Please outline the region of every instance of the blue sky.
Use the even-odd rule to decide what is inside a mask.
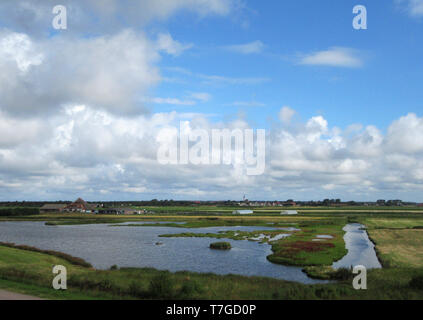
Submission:
[[[422,202],[423,180],[423,0],[319,0],[265,0],[61,0],[67,11],[67,29],[57,31],[52,28],[54,0],[1,0],[0,5],[0,200],[73,200],[78,197],[93,201],[142,199],[239,200],[245,194],[253,200],[341,198],[347,200],[401,199]],[[214,129],[266,129],[266,166],[263,174],[256,176],[245,175],[245,166],[234,163],[230,165],[163,165],[157,160],[161,142],[173,141],[168,129],[179,125],[181,120],[191,133],[199,128],[210,132]],[[367,30],[355,30],[352,23],[356,4],[367,8]]]
[[[202,20],[194,19],[189,14],[180,14],[170,19],[165,25],[153,26],[149,28],[153,33],[166,28],[174,38],[183,43],[191,43],[195,46],[179,57],[164,56],[160,64],[165,77],[182,79],[185,83],[164,83],[157,88],[156,94],[165,97],[178,97],[183,100],[191,91],[208,92],[213,96],[209,102],[194,106],[181,106],[176,109],[183,112],[204,112],[221,116],[242,113],[259,127],[268,125],[267,119],[272,118],[283,105],[293,106],[301,118],[307,119],[311,116],[321,114],[330,122],[343,128],[353,123],[372,124],[384,129],[395,119],[409,112],[414,112],[421,115],[423,96],[421,76],[423,72],[423,27],[422,18],[410,18],[402,8],[389,1],[360,1],[368,9],[368,30],[358,30],[352,29],[353,9],[358,1],[316,1],[300,0],[296,1],[247,1],[245,13],[229,19],[215,17]],[[306,66],[298,64],[298,55],[327,50],[333,47],[353,48],[363,62],[363,66],[355,68],[323,66]],[[185,75],[165,69],[174,67],[183,68],[197,74],[218,75],[234,78],[261,78],[269,80],[251,85],[218,85],[202,84],[197,77]],[[223,49],[225,46],[250,43],[260,40],[264,46],[260,53],[242,54]],[[256,102],[256,106],[244,107],[230,104],[237,102]],[[163,111],[173,110],[175,106],[159,106],[154,110]]]

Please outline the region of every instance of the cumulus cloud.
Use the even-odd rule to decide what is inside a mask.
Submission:
[[[355,68],[360,67],[364,64],[357,51],[353,49],[349,48],[337,47],[332,47],[327,50],[314,52],[309,54],[302,55],[299,60],[299,63],[303,65],[312,65],[323,66],[340,67]]]
[[[423,147],[419,141],[423,131],[423,119],[414,114],[407,115],[393,122],[385,135],[375,126],[361,127],[357,125],[343,130],[332,126],[321,116],[315,116],[304,122],[273,128],[267,135],[266,172],[260,176],[246,176],[242,166],[234,165],[199,166],[189,165],[163,166],[158,163],[157,155],[162,129],[179,127],[180,121],[187,132],[197,129],[245,129],[251,127],[245,120],[237,119],[227,122],[213,122],[202,115],[192,115],[192,118],[183,120],[181,114],[175,112],[125,117],[84,105],[68,106],[47,121],[37,121],[33,119],[16,119],[5,113],[0,114],[0,187],[4,198],[14,195],[36,198],[67,198],[82,195],[98,199],[112,195],[121,199],[138,197],[147,198],[221,199],[223,194],[228,198],[238,199],[240,191],[253,194],[256,199],[274,199],[294,195],[298,197],[315,198],[327,196],[329,191],[341,197],[374,199],[385,193],[399,198],[404,191],[403,198],[415,196],[423,189],[423,164],[421,160]]]
[[[62,1],[68,8],[68,32],[50,36],[53,1],[22,1],[2,0],[0,4],[0,20],[4,29],[0,30],[0,194],[3,199],[70,199],[82,196],[92,199],[198,198],[203,199],[240,198],[244,192],[260,199],[327,197],[328,192],[366,198],[407,193],[407,197],[417,196],[423,188],[423,119],[415,114],[405,115],[391,124],[385,134],[375,126],[353,125],[342,131],[320,115],[302,122],[291,123],[296,110],[283,107],[278,116],[282,123],[267,132],[266,172],[260,176],[246,176],[241,165],[196,166],[192,165],[162,166],[156,161],[161,129],[177,127],[182,120],[185,130],[204,129],[244,129],[252,127],[243,119],[215,122],[210,116],[192,113],[146,113],[144,102],[179,105],[190,105],[210,101],[211,95],[204,92],[187,92],[182,98],[164,97],[149,98],[151,90],[161,79],[158,67],[161,52],[176,56],[188,49],[189,45],[178,42],[168,33],[159,34],[158,41],[149,39],[139,28],[154,20],[165,19],[182,10],[193,12],[201,17],[209,15],[227,16],[239,2],[234,0],[158,0],[122,1],[110,0]],[[301,57],[302,64],[352,67],[363,65],[358,52],[345,48],[331,48]],[[271,79],[257,77],[239,77],[201,74],[180,69],[174,71],[190,77],[203,84],[224,85],[258,85]],[[257,42],[237,47],[240,53],[259,53],[263,43]],[[127,19],[126,30],[116,19],[124,14]],[[249,102],[239,101],[238,105],[246,106]],[[130,2],[132,10],[125,12]]]
[[[2,98],[0,102],[0,108],[10,113],[25,116],[50,113],[65,105],[74,103],[91,105],[114,112],[125,113],[134,113],[146,111],[144,107],[137,102],[140,95],[144,94],[161,79],[158,70],[154,65],[159,56],[150,42],[142,33],[135,34],[132,30],[125,30],[115,35],[92,38],[77,38],[72,40],[60,38],[42,41],[34,41],[28,35],[7,31],[0,32],[0,94]]]
[[[416,114],[411,113],[393,122],[393,124],[389,127],[387,135],[387,146],[390,150],[399,152],[407,154],[423,154],[423,118],[418,118]]]
[[[59,3],[66,6],[68,15],[68,33],[100,34],[113,33],[123,26],[119,18],[125,16],[126,27],[136,28],[141,27],[154,20],[164,20],[177,13],[183,11],[193,12],[201,17],[212,15],[225,16],[240,6],[238,4],[239,0],[114,0],[87,0],[81,1],[63,0]],[[51,23],[54,16],[52,12],[53,7],[57,5],[57,1],[47,0],[34,1],[26,0],[17,1],[13,0],[1,0],[0,5],[0,20],[4,26],[15,31],[35,36],[48,35],[51,30]]]

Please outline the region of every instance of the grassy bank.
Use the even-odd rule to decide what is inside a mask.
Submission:
[[[133,269],[129,268],[103,271],[73,265],[65,260],[48,254],[0,246],[0,287],[23,293],[35,295],[51,299],[213,299],[229,300],[240,299],[390,299],[423,299],[423,291],[409,287],[412,278],[418,274],[415,269],[394,269],[369,271],[369,291],[357,291],[353,289],[349,281],[320,285],[306,285],[268,278],[235,276],[237,275],[220,276],[213,274],[201,274],[189,272],[182,272],[172,273],[150,269]],[[66,265],[68,272],[68,291],[56,291],[51,288],[51,282],[53,278],[52,266],[57,264]]]

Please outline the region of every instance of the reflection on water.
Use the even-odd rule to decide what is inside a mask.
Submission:
[[[272,253],[270,245],[247,241],[224,240],[231,243],[233,249],[229,251],[218,251],[209,249],[209,244],[216,239],[202,238],[158,238],[162,234],[171,234],[187,232],[198,233],[216,233],[220,231],[236,231],[275,230],[275,228],[247,226],[237,227],[218,227],[191,229],[185,228],[159,227],[112,227],[103,224],[64,226],[45,226],[43,222],[1,222],[0,227],[0,241],[28,245],[44,249],[55,250],[85,259],[98,269],[106,269],[115,264],[121,267],[152,267],[160,270],[179,271],[189,271],[205,273],[228,274],[237,274],[249,276],[261,276],[270,277],[305,283],[321,283],[325,282],[310,279],[297,267],[291,267],[274,264],[269,262],[266,257]]]
[[[338,261],[333,264],[333,267],[336,269],[344,267],[349,268],[352,266],[364,265],[367,269],[374,269],[382,267],[378,259],[374,248],[374,244],[370,240],[366,231],[363,225],[354,223],[346,225],[343,230],[346,231],[344,238],[346,245],[347,250],[348,248],[348,254]]]

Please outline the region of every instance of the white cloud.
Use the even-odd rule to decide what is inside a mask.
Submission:
[[[397,3],[402,4],[406,7],[405,8],[410,15],[414,17],[418,17],[423,16],[423,0],[396,0]]]
[[[28,36],[24,34],[14,33],[7,33],[4,31],[0,33],[0,61],[14,61],[20,71],[25,72],[32,66],[36,66],[40,65],[43,61],[44,57],[42,54],[36,52],[35,46]]]
[[[198,100],[202,102],[207,102],[211,100],[212,98],[212,96],[208,93],[200,92],[196,92],[198,93],[192,93],[191,92],[190,97],[196,100]]]
[[[192,100],[183,100],[176,98],[163,98],[158,97],[150,99],[150,101],[156,104],[164,104],[177,105],[192,106],[196,104],[196,102]]]
[[[243,54],[254,54],[261,53],[263,50],[265,46],[261,41],[255,41],[250,43],[234,45],[223,47],[227,50],[238,53]]]
[[[151,102],[157,104],[163,104],[191,106],[195,105],[199,102],[203,102],[201,103],[207,102],[211,99],[211,95],[207,93],[202,92],[199,92],[195,93],[190,93],[186,99],[170,98],[163,98],[159,97],[151,98],[147,98],[141,99],[146,102]]]
[[[264,83],[271,81],[271,78],[261,77],[231,77],[219,75],[213,75],[198,73],[193,72],[187,69],[178,67],[170,67],[165,69],[170,72],[179,74],[188,77],[199,79],[203,84],[212,85],[256,85]],[[173,79],[174,81],[178,80]]]
[[[332,67],[342,67],[355,68],[360,67],[364,64],[357,51],[353,49],[340,47],[332,47],[327,50],[323,51],[313,52],[313,53],[301,56],[299,63],[303,65],[331,66]]]
[[[164,51],[170,55],[177,56],[181,55],[183,52],[193,47],[193,44],[182,44],[177,41],[175,41],[169,33],[161,33],[158,37],[157,42],[157,46],[158,50]]]
[[[387,145],[390,150],[394,151],[398,151],[407,154],[419,153],[423,154],[423,118],[418,118],[416,114],[411,113],[406,116],[400,118],[392,123],[388,130],[387,137]]]
[[[259,199],[274,199],[283,197],[312,198],[327,197],[329,192],[344,198],[359,198],[363,196],[374,200],[382,195],[396,197],[413,197],[423,190],[423,146],[420,142],[423,134],[423,119],[411,114],[402,117],[391,124],[385,136],[374,126],[361,127],[357,125],[344,131],[330,126],[327,120],[320,116],[313,117],[303,123],[297,122],[289,126],[276,127],[267,133],[267,161],[265,175],[247,178],[237,166],[160,166],[157,161],[157,138],[161,129],[177,125],[186,116],[177,112],[125,117],[83,105],[75,105],[67,107],[48,119],[18,119],[4,113],[0,113],[0,189],[3,197],[67,198],[81,195],[85,197],[101,198],[109,194],[123,199],[132,198],[137,192],[148,198],[200,198],[204,199],[239,198],[239,188]],[[215,128],[250,128],[249,123],[239,119],[228,122],[212,122],[202,114],[194,114],[184,120],[190,129],[200,128],[208,130]]]
[[[2,70],[0,74],[0,108],[5,111],[23,116],[33,116],[41,113],[52,114],[66,104],[86,104],[120,113],[133,113],[142,112],[146,109],[137,103],[139,96],[146,92],[160,81],[158,70],[153,64],[160,58],[153,46],[141,32],[136,34],[130,30],[125,30],[115,35],[69,41],[60,38],[36,42],[27,35],[4,31],[0,35],[0,66]],[[10,59],[11,50],[15,59]]]
[[[269,78],[259,77],[245,77],[239,78],[235,77],[231,77],[216,75],[203,75],[199,74],[198,76],[202,79],[205,84],[220,84],[241,85],[255,85],[265,83],[270,81],[270,79]]]
[[[130,5],[122,4],[122,0],[86,0],[82,1],[62,0],[59,4],[67,6],[68,16],[72,18],[72,25],[66,32],[76,34],[81,32],[85,34],[89,29],[91,33],[98,34],[113,33],[120,29],[122,25],[120,17],[125,17],[125,28],[140,28],[155,20],[163,21],[180,12],[191,12],[203,18],[211,15],[226,16],[242,7],[238,5],[239,0],[143,0],[131,1]],[[33,36],[48,35],[51,29],[52,13],[52,7],[57,4],[50,1],[37,1],[36,5],[30,0],[22,0],[18,2],[14,0],[1,0],[0,5],[0,20],[3,26]]]
[[[280,121],[284,124],[288,124],[290,123],[292,118],[295,114],[297,112],[291,108],[287,106],[283,106],[279,113],[279,117]]]
[[[147,198],[168,198],[173,197],[213,199],[241,198],[240,189],[259,199],[274,199],[284,197],[326,198],[328,192],[347,195],[352,198],[363,194],[368,197],[391,194],[398,198],[402,191],[409,197],[420,194],[423,189],[423,119],[414,114],[407,115],[393,122],[385,134],[375,126],[354,125],[344,130],[333,127],[320,115],[303,122],[290,123],[296,110],[284,106],[278,115],[283,125],[268,131],[266,173],[257,177],[246,177],[238,166],[183,166],[163,167],[157,163],[157,137],[161,129],[177,125],[184,120],[190,129],[249,128],[249,124],[243,119],[213,122],[213,115],[196,113],[154,113],[147,116],[142,102],[190,106],[211,100],[210,93],[189,91],[181,98],[163,97],[149,98],[151,89],[161,80],[158,67],[161,51],[174,55],[181,54],[190,45],[178,43],[167,32],[161,35],[158,42],[150,40],[140,29],[151,20],[165,19],[182,10],[193,12],[201,17],[209,15],[228,15],[234,8],[235,0],[138,0],[130,12],[116,0],[63,1],[72,16],[73,26],[64,36],[44,37],[51,25],[51,7],[46,1],[35,5],[30,1],[3,0],[0,4],[0,22],[9,29],[0,31],[0,194],[3,199],[70,199],[79,196],[98,199],[106,195],[124,199],[134,197],[138,192]],[[301,57],[304,64],[355,67],[363,65],[357,51],[344,48],[333,48]],[[184,69],[172,70],[207,85],[257,85],[271,80],[263,77],[240,77],[194,73]],[[239,53],[259,53],[263,45],[258,42],[237,47]],[[114,17],[127,13],[127,31]],[[240,106],[260,106],[256,101],[238,101],[233,104]],[[77,37],[80,30],[90,30],[89,36]]]
[[[265,104],[257,101],[235,101],[235,102],[228,104],[227,105],[227,106],[242,107],[262,107],[266,106]]]

